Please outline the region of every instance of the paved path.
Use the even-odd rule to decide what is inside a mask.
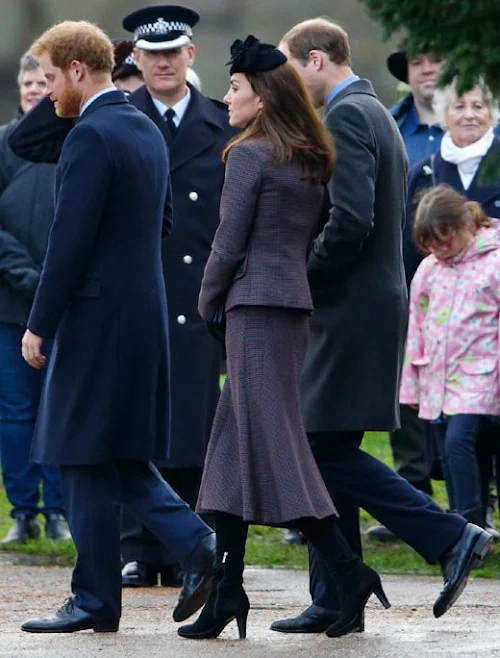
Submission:
[[[35,635],[21,632],[18,627],[24,619],[41,614],[51,614],[68,594],[70,569],[54,567],[14,566],[4,559],[0,564],[0,618],[2,622],[0,637],[0,656],[7,658],[249,658],[418,658],[451,657],[455,658],[500,657],[500,582],[491,580],[473,579],[453,609],[438,621],[432,615],[432,605],[441,585],[440,578],[383,577],[385,587],[393,607],[386,612],[372,597],[366,609],[366,632],[332,640],[323,635],[288,635],[269,631],[269,625],[274,619],[297,614],[308,602],[306,573],[302,571],[276,570],[249,568],[246,572],[246,588],[252,607],[249,618],[247,641],[238,641],[236,625],[231,623],[217,641],[188,641],[178,637],[171,614],[178,590],[157,588],[124,591],[124,611],[119,634],[97,634],[89,631],[66,635]]]

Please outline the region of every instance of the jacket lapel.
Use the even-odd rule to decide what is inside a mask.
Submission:
[[[172,172],[185,164],[213,145],[216,140],[219,129],[223,131],[223,127],[210,111],[209,102],[197,90],[191,87],[191,101],[181,122],[178,127],[170,147],[171,167]]]
[[[481,181],[483,174],[489,163],[496,158],[500,160],[500,140],[496,137],[488,152],[482,160],[467,192],[467,196],[472,200],[477,201],[484,206],[493,198],[499,196],[499,189],[500,183],[498,174],[494,173],[495,181],[491,182],[491,172],[486,182]]]

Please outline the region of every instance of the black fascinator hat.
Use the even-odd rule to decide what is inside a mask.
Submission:
[[[234,41],[230,48],[231,58],[227,64],[230,65],[230,74],[239,73],[255,73],[274,69],[283,64],[287,61],[286,56],[273,45],[262,43],[251,34],[243,41],[239,39]]]

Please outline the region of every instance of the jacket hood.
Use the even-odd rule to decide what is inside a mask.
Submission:
[[[462,262],[470,262],[480,257],[484,254],[499,249],[500,247],[500,222],[497,220],[493,220],[496,224],[490,228],[482,228],[478,230],[474,239],[468,247],[454,258],[447,262],[446,264],[456,264]]]

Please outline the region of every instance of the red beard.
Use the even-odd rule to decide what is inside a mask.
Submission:
[[[76,89],[75,89],[68,73],[65,73],[65,80],[66,82],[64,91],[59,97],[56,102],[55,109],[57,116],[64,118],[71,118],[79,116],[81,103],[81,93]]]

